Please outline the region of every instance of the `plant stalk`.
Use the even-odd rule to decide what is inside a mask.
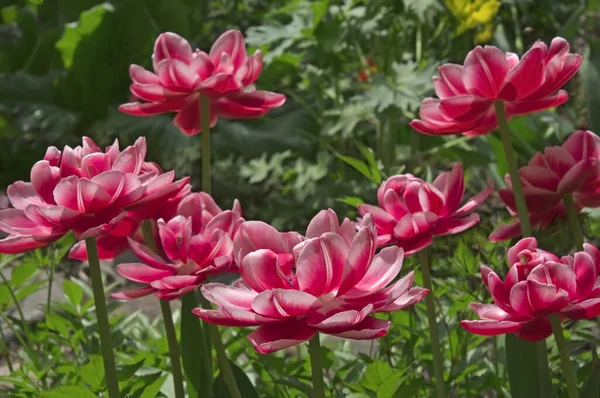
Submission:
[[[566,340],[564,336],[559,316],[553,313],[550,317],[553,332],[560,357],[562,370],[566,381],[569,398],[578,398],[579,396],[577,385],[577,379],[570,359]]]
[[[563,197],[564,206],[565,205],[568,222],[571,232],[575,247],[577,251],[583,250],[584,239],[582,230],[581,225],[579,221],[577,209],[574,203],[572,194],[568,194]]]
[[[111,334],[103,283],[96,241],[96,237],[90,237],[85,240],[93,292],[96,314],[100,337],[100,340],[108,394],[110,398],[120,398],[119,388],[114,355],[111,339]]]
[[[524,237],[532,236],[532,231],[522,185],[518,171],[518,166],[516,156],[512,144],[511,131],[507,119],[503,101],[496,101],[494,105],[502,143],[504,148],[504,151],[512,186],[512,190],[514,195],[521,228],[521,235]]]
[[[177,339],[170,303],[166,300],[158,299],[159,301],[165,330],[167,339],[170,358],[172,370],[175,398],[185,398],[184,388],[179,346]],[[157,248],[152,229],[152,225],[148,219],[142,223],[142,230],[146,246],[150,248],[155,253],[157,252]]]
[[[423,286],[430,291],[425,297],[425,301],[427,313],[433,360],[434,374],[437,396],[439,398],[444,398],[447,396],[443,370],[443,360],[437,325],[434,298],[428,256],[425,249],[418,252],[421,271],[423,279]]]
[[[322,355],[319,337],[319,333],[317,331],[313,338],[309,340],[309,351],[311,367],[312,378],[313,384],[313,398],[325,398],[325,392],[324,377],[322,361]]]
[[[203,328],[208,331],[212,340],[212,345],[214,346],[219,364],[220,370],[223,376],[224,381],[228,388],[232,398],[242,398],[241,394],[228,359],[224,345],[222,341],[222,337],[217,325],[207,322],[203,322]],[[212,309],[211,303],[203,297],[202,300],[202,306],[206,309]]]

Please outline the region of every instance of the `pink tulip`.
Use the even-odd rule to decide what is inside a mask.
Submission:
[[[253,56],[247,56],[243,35],[239,31],[229,30],[219,37],[208,54],[199,50],[193,51],[190,45],[184,38],[169,32],[161,34],[156,41],[152,58],[154,73],[132,64],[129,71],[133,83],[130,87],[131,94],[147,102],[131,102],[118,107],[122,112],[137,116],[148,116],[171,112],[178,113],[173,122],[185,134],[193,135],[200,132],[199,96],[203,95],[210,100],[210,126],[214,125],[219,117],[236,119],[243,118],[253,118],[263,116],[272,108],[281,106],[285,101],[285,95],[255,89],[254,84],[260,74],[263,64],[261,51],[257,50]]]
[[[460,233],[479,223],[479,216],[472,212],[487,199],[492,192],[492,188],[488,188],[469,200],[459,209],[464,193],[464,177],[461,164],[457,164],[451,171],[440,174],[432,184],[426,182],[409,174],[394,176],[383,182],[377,192],[379,207],[367,204],[359,205],[358,210],[361,215],[371,214],[377,230],[377,245],[380,247],[393,244],[403,248],[407,257],[432,244],[434,236]]]
[[[165,300],[173,300],[196,288],[206,280],[207,276],[237,270],[233,257],[233,245],[232,240],[243,221],[241,217],[241,206],[236,199],[232,211],[222,211],[208,194],[201,192],[189,194],[179,204],[176,216],[167,221],[159,219],[157,223],[158,231],[158,245],[159,255],[155,254],[152,250],[134,239],[129,238],[130,247],[142,262],[117,265],[117,272],[125,278],[146,285],[137,289],[120,292],[112,295],[116,299],[129,300],[154,293],[158,297]]]
[[[62,152],[53,146],[49,148],[44,158],[33,166],[31,173],[31,182],[16,182],[8,187],[7,193],[13,208],[0,210],[0,229],[10,235],[0,241],[0,253],[18,253],[45,246],[63,236],[71,230],[79,240],[104,235],[115,229],[131,211],[141,211],[154,207],[175,195],[187,184],[189,177],[173,182],[174,172],[157,173],[155,165],[145,162],[146,147],[145,138],[138,139],[134,145],[120,152],[118,141],[102,152],[91,139],[84,137],[82,146],[73,149],[68,146]]]
[[[472,303],[471,308],[482,320],[465,320],[460,323],[466,330],[472,333],[484,336],[512,333],[525,340],[537,341],[547,338],[552,332],[549,316],[557,313],[561,319],[590,319],[600,315],[600,251],[592,245],[584,244],[584,252],[579,252],[572,256],[565,256],[559,260],[555,255],[537,249],[537,241],[533,238],[526,238],[517,243],[509,252],[509,261],[513,262],[504,282],[495,273],[485,266],[481,266],[481,274],[495,304]]]
[[[260,326],[247,337],[259,353],[270,353],[309,340],[317,332],[353,339],[372,339],[386,335],[391,322],[373,317],[373,313],[396,311],[419,302],[428,293],[426,289],[412,287],[413,272],[391,284],[401,270],[404,255],[402,249],[395,247],[386,248],[375,256],[377,235],[370,216],[366,216],[362,227],[357,232],[348,219],[340,226],[336,214],[331,210],[323,210],[310,222],[305,239],[297,234],[280,233],[270,226],[260,222],[244,223],[234,239],[234,251],[240,260],[239,264],[241,280],[230,286],[217,283],[204,284],[202,291],[206,298],[217,306],[216,310],[197,308],[193,312],[203,320],[223,326]]]
[[[521,168],[519,172],[532,226],[543,229],[550,225],[555,219],[566,215],[565,207],[562,199],[564,195],[572,195],[578,212],[585,207],[600,207],[600,137],[590,131],[576,131],[561,146],[547,147],[543,154],[538,152],[530,161],[528,165]],[[501,226],[492,233],[489,240],[498,241],[509,239],[520,235],[519,221],[510,224]],[[500,196],[506,205],[512,216],[516,215],[516,205],[509,176],[505,177],[508,188],[499,191]]]
[[[432,135],[464,134],[470,136],[475,136],[488,134],[497,128],[496,116],[493,105],[494,101],[504,101],[507,118],[539,111],[561,105],[568,100],[568,94],[560,88],[578,71],[583,58],[577,54],[569,53],[569,44],[565,39],[558,37],[553,39],[549,48],[545,43],[538,41],[519,59],[515,53],[505,53],[493,46],[477,47],[468,54],[463,65],[445,64],[439,68],[440,77],[434,77],[434,88],[439,99],[429,98],[423,99],[420,111],[421,120],[413,120],[410,125],[419,132]]]

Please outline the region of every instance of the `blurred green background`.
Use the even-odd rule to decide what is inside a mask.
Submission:
[[[460,160],[471,175],[468,191],[480,191],[490,177],[500,187],[505,171],[499,138],[493,134],[480,140],[457,137],[429,137],[414,132],[407,123],[417,115],[421,99],[432,93],[432,77],[442,62],[462,62],[468,51],[478,44],[491,44],[522,54],[537,38],[548,42],[557,35],[567,38],[575,51],[586,55],[586,62],[578,76],[567,85],[572,99],[562,108],[512,120],[521,163],[548,144],[559,144],[574,128],[600,128],[599,109],[600,32],[597,27],[600,17],[600,1],[510,0],[373,0],[369,1],[299,0],[45,0],[3,0],[1,5],[0,53],[0,190],[17,179],[28,180],[31,165],[42,157],[47,146],[77,145],[84,134],[105,146],[118,137],[124,146],[141,136],[149,138],[149,158],[181,175],[191,175],[196,187],[200,179],[200,138],[184,136],[171,124],[172,114],[142,119],[118,113],[117,106],[129,100],[128,66],[133,62],[149,68],[154,40],[163,31],[177,32],[205,51],[224,30],[241,29],[251,52],[258,47],[264,52],[265,66],[258,87],[287,94],[287,103],[259,120],[219,121],[214,132],[215,197],[225,207],[239,197],[247,219],[264,219],[283,229],[301,229],[320,208],[331,207],[352,217],[355,204],[363,200],[373,202],[378,180],[404,169],[425,178]]]

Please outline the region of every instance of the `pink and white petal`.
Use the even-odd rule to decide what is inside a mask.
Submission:
[[[59,167],[51,166],[49,162],[44,160],[35,163],[31,170],[31,183],[38,194],[46,203],[53,203],[53,191],[61,178]]]
[[[419,302],[429,293],[428,289],[417,287],[411,287],[407,292],[403,294],[392,302],[388,304],[384,307],[376,310],[378,312],[391,312],[403,309],[413,305]]]
[[[569,266],[558,262],[549,261],[542,265],[545,266],[547,275],[550,277],[550,283],[555,286],[557,290],[560,289],[565,290],[568,294],[570,299],[575,299],[577,295],[577,279],[573,269]],[[593,280],[595,276],[593,272],[595,268],[591,258],[585,253],[575,253],[575,262],[584,267],[589,267],[592,271]]]
[[[166,276],[161,279],[157,279],[149,284],[156,289],[161,290],[175,290],[184,288],[190,286],[196,287],[204,280],[204,276],[188,275],[169,275],[171,276]]]
[[[27,206],[31,204],[42,205],[47,205],[44,201],[37,193],[31,183],[27,183],[20,181],[18,181],[8,186],[7,191],[7,195],[10,202],[14,208],[24,210]]]
[[[284,241],[283,234],[270,225],[259,221],[246,221],[241,225],[236,234],[233,241],[235,258],[237,263],[240,264],[245,256],[251,252],[261,249],[268,249],[276,253],[291,253],[291,249]]]
[[[534,281],[521,281],[513,286],[510,292],[509,299],[510,305],[514,311],[523,316],[528,317],[533,317],[534,315],[528,292],[529,283]],[[541,297],[543,293],[548,293],[540,289],[539,295],[534,293],[535,299],[539,299],[540,302],[542,298],[547,298],[547,296]],[[489,276],[488,282],[492,281],[492,275]],[[497,304],[502,306],[502,303],[494,300]],[[556,290],[553,286],[554,291],[553,295],[556,295]],[[537,301],[536,304],[539,304]]]
[[[253,299],[257,296],[256,292],[251,290],[246,287],[241,287],[227,286],[220,283],[206,283],[201,288],[203,296],[208,300],[220,307],[236,307],[251,311]]]
[[[166,88],[183,94],[191,94],[197,84],[200,80],[194,71],[185,63],[175,59],[166,59],[158,63],[156,72],[160,80],[160,84]]]
[[[440,191],[445,199],[445,204],[443,208],[438,214],[443,217],[454,213],[459,206],[464,195],[464,173],[461,164],[456,164],[450,172],[446,172],[441,174],[434,180],[433,185],[435,187]]]
[[[566,172],[557,187],[557,192],[562,195],[573,193],[585,187],[600,176],[600,163],[598,159],[588,159],[579,162],[576,164]]]
[[[561,313],[570,319],[577,320],[592,319],[600,315],[600,298],[592,298],[573,305],[571,305],[564,309]]]
[[[524,54],[519,63],[514,67],[510,71],[506,76],[504,83],[499,93],[499,97],[506,101],[512,101],[516,99],[524,98],[534,92],[543,84],[545,77],[545,66],[544,61],[546,54],[544,50],[540,48],[532,48]]]
[[[325,233],[330,232],[336,233],[340,226],[338,218],[334,210],[330,209],[325,209],[316,214],[311,220],[307,228],[305,236],[308,239],[315,238],[319,237]]]
[[[595,273],[598,274],[600,273],[600,251],[596,246],[586,243],[585,242],[583,246],[584,248],[584,252],[588,254],[592,259],[592,260],[595,265],[596,269]]]
[[[520,223],[518,220],[511,223],[503,225],[498,226],[490,235],[488,239],[492,242],[499,242],[517,237],[521,235]]]
[[[380,206],[390,215],[388,216],[382,215],[382,217],[389,218],[389,222],[392,229],[395,226],[395,220],[399,220],[409,212],[403,200],[401,199],[396,191],[391,189],[389,189],[384,192],[382,203],[381,201]],[[393,217],[394,221],[391,221]]]
[[[518,332],[523,326],[522,322],[505,321],[483,320],[464,320],[459,323],[464,329],[473,334],[485,336],[492,336]]]
[[[189,96],[186,98],[173,121],[173,124],[177,127],[184,133],[188,135],[193,135],[198,134],[201,130],[201,119],[199,107],[199,98],[197,94]]]
[[[433,244],[433,239],[432,235],[428,234],[422,234],[407,240],[398,240],[394,239],[396,245],[404,249],[404,254],[406,258]]]
[[[417,235],[422,234],[430,230],[438,220],[438,216],[434,213],[428,212],[420,212],[412,214],[408,214],[399,221],[394,229],[394,236],[400,239],[410,239]]]
[[[201,51],[197,51],[194,55],[194,57],[190,64],[190,68],[199,76],[200,80],[204,80],[211,76],[215,70],[215,66],[212,62],[207,54]]]
[[[32,236],[14,235],[10,235],[4,239],[0,239],[0,253],[7,254],[16,254],[25,252],[47,246],[53,241],[60,239],[64,234],[59,235],[55,235],[41,239]]]
[[[478,214],[473,213],[463,218],[457,218],[453,217],[449,218],[441,218],[435,225],[431,231],[432,235],[449,235],[461,233],[474,226],[478,224],[480,220],[480,218]]]
[[[126,251],[129,247],[129,245],[126,237],[118,236],[113,236],[112,234],[98,238],[97,241],[98,256],[100,260],[112,260],[119,255]],[[85,241],[79,241],[73,246],[69,252],[69,258],[81,261],[87,261],[87,253]]]
[[[280,267],[277,254],[270,250],[266,249],[260,249],[246,255],[238,265],[240,269],[240,273],[242,278],[246,283],[250,287],[257,292],[278,288],[286,289],[291,287],[289,282],[285,277]]]
[[[586,252],[579,252],[574,255],[573,273],[574,273],[576,281],[576,291],[572,298],[580,299],[590,297],[590,293],[593,291],[595,282],[598,276],[597,265],[592,257]]]
[[[191,62],[193,53],[190,45],[188,41],[175,33],[169,32],[165,32],[158,37],[155,43],[153,55],[153,63],[156,64],[163,60],[168,59],[179,60],[187,64]]]
[[[185,99],[173,99],[166,102],[154,103],[148,103],[132,102],[120,105],[118,108],[120,112],[135,116],[151,116],[178,111],[183,105]],[[62,163],[61,168],[62,170]]]
[[[552,334],[552,328],[548,318],[543,317],[541,318],[535,318],[529,321],[522,323],[522,327],[516,334],[519,338],[530,341],[537,341],[544,340]]]
[[[146,101],[151,102],[165,102],[171,99],[177,98],[188,95],[190,93],[184,92],[173,91],[166,88],[159,84],[139,84],[135,83],[130,86],[130,92],[135,96]]]
[[[494,304],[471,303],[469,306],[479,317],[485,320],[503,321],[510,315],[507,313],[498,306]]]
[[[78,181],[77,186],[76,199],[78,203],[79,211],[82,213],[95,213],[106,209],[108,205],[112,203],[112,198],[104,189],[104,188],[94,181],[82,178]],[[55,192],[55,196],[60,193],[60,189],[58,188],[62,182],[57,185]]]
[[[371,214],[373,221],[377,227],[378,231],[388,231],[392,232],[397,224],[398,220],[390,214],[384,210],[378,207],[372,205],[366,204],[362,204],[358,206],[358,211],[360,215],[364,217],[367,214]]]
[[[112,293],[111,296],[113,299],[124,300],[130,300],[146,296],[151,294],[155,292],[155,289],[149,286],[147,286],[137,289],[133,289],[121,291],[120,292]]]
[[[344,263],[344,267],[341,280],[338,288],[337,295],[340,296],[354,288],[357,283],[363,279],[368,270],[373,258],[377,245],[376,246],[375,236],[368,227],[362,227],[355,236],[351,244]]]
[[[163,259],[146,246],[138,242],[131,238],[128,238],[128,242],[130,247],[135,254],[140,258],[140,260],[151,267],[163,270],[170,270],[174,268],[170,265],[165,263]]]
[[[214,99],[218,99],[224,96],[236,96],[229,100],[236,102],[235,101],[238,95],[242,95],[244,87],[241,82],[233,75],[226,73],[219,73],[203,81],[198,81],[194,89],[200,92],[209,98]],[[220,112],[220,108],[217,106],[215,110],[219,115],[224,116]]]
[[[238,326],[242,327],[247,326],[256,326],[273,322],[277,322],[280,320],[266,318],[252,312],[243,309],[232,307],[218,307],[216,310],[200,308],[196,308],[191,311],[194,315],[207,322],[223,326]]]
[[[155,74],[149,71],[138,65],[132,64],[129,68],[129,74],[132,81],[137,84],[147,85],[148,84],[157,84],[161,81]]]
[[[345,270],[345,262],[349,249],[346,243],[342,237],[333,233],[324,233],[321,237],[307,241],[299,255],[296,262],[296,272],[297,282],[300,290],[311,294],[317,297],[326,294],[333,293],[337,293],[339,287]]]
[[[140,263],[124,263],[118,265],[116,269],[119,274],[125,278],[136,282],[145,283],[150,283],[155,281],[175,274],[176,273],[175,269],[169,270],[159,269]]]
[[[368,304],[359,311],[355,310],[342,310],[341,308],[337,310],[321,312],[323,311],[309,313],[307,319],[306,317],[307,324],[316,328],[320,331],[332,333],[338,333],[353,327],[363,321],[367,316],[373,312],[374,308],[373,304]]]
[[[251,307],[253,311],[260,315],[272,318],[285,318],[301,316],[305,315],[309,312],[318,309],[322,304],[318,298],[308,293],[296,290],[282,289],[274,289],[261,292],[253,299]]]
[[[404,259],[404,253],[403,249],[394,246],[382,249],[378,254],[374,256],[363,277],[354,287],[357,290],[370,293],[378,291],[388,285],[398,274],[402,268],[402,264]]]
[[[483,48],[478,46],[467,54],[463,67],[462,80],[467,91],[472,94],[493,99],[498,95],[509,70],[507,61],[505,55],[499,48],[492,46],[486,46]]]
[[[316,329],[306,324],[304,320],[291,319],[286,321],[264,325],[246,336],[257,352],[264,354],[272,353],[301,343],[309,340],[316,334]]]
[[[562,105],[568,100],[568,93],[564,90],[560,90],[557,94],[537,99],[526,99],[515,101],[505,103],[507,112],[514,116],[522,115],[552,108]]]
[[[356,325],[341,332],[335,333],[325,333],[334,335],[338,337],[357,340],[368,340],[378,338],[384,336],[388,331],[391,326],[391,321],[384,320],[368,316],[363,321]]]
[[[12,208],[0,210],[0,230],[10,234],[21,235],[46,236],[53,234],[55,227],[43,218],[38,220],[28,217],[26,211]],[[29,205],[34,207],[34,205]]]
[[[434,77],[434,85],[437,96],[441,99],[444,99],[449,97],[467,94],[466,88],[464,86],[462,79],[463,66],[455,64],[444,64],[437,69],[440,76],[438,80],[438,84],[436,84],[436,80]]]
[[[557,296],[557,289],[555,286],[548,284],[544,284],[530,279],[526,281],[526,289],[527,297],[522,297],[514,294],[515,298],[513,302],[512,298],[515,288],[520,285],[517,283],[511,292],[511,303],[515,309],[523,315],[527,315],[529,313],[518,309],[523,308],[530,309],[534,312],[543,312],[548,307],[553,304]],[[526,301],[529,304],[522,304]],[[517,298],[521,298],[518,302]]]
[[[247,54],[244,39],[240,31],[236,30],[229,30],[222,34],[213,44],[210,51],[209,56],[214,65],[218,66],[223,53],[227,54],[230,57],[235,70],[241,67],[247,61]]]
[[[234,97],[220,98],[213,102],[213,109],[219,116],[232,119],[249,118],[255,118],[265,115],[270,109],[278,107],[284,104],[286,99],[285,95],[261,90],[254,91],[245,93]]]
[[[544,153],[545,160],[552,171],[561,177],[565,175],[571,168],[575,166],[576,162],[575,160],[567,150],[561,147],[555,146],[545,148]]]
[[[600,159],[600,137],[593,132],[589,131],[579,130],[570,135],[562,145],[562,148],[568,151],[577,162],[592,158]]]
[[[461,207],[454,213],[454,217],[462,217],[471,213],[487,200],[494,190],[493,187],[488,187],[470,199]]]

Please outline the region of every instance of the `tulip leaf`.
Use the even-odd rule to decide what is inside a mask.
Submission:
[[[192,310],[197,306],[193,291],[182,297],[181,319],[181,354],[184,374],[187,381],[188,393],[188,397],[203,397],[208,395],[201,395],[201,384],[211,384],[206,382],[205,374],[203,374],[202,363],[200,359],[210,355],[205,352],[204,346],[203,331],[199,319],[192,314]]]
[[[583,78],[583,87],[587,98],[588,112],[588,128],[592,131],[600,131],[600,112],[597,111],[600,109],[600,90],[597,89],[600,85],[600,40],[590,40],[584,59],[581,71]]]
[[[43,391],[40,396],[43,398],[63,398],[67,397],[80,398],[96,398],[96,395],[87,388],[76,386],[62,386],[55,389],[48,391]]]
[[[600,396],[600,364],[597,363],[599,359],[595,358],[592,367],[592,369],[586,381],[582,387],[580,393],[580,398],[596,398]]]
[[[506,359],[511,395],[514,398],[543,398],[551,396],[552,388],[549,373],[547,358],[538,358],[538,354],[536,344],[545,344],[545,341],[535,343],[521,339],[512,334],[507,334],[505,339]],[[540,370],[540,363],[545,365]]]
[[[106,13],[114,11],[114,7],[109,3],[103,3],[81,13],[79,21],[66,25],[64,33],[60,40],[55,44],[60,53],[64,64],[66,68],[70,68],[73,63],[73,59],[78,45],[83,38],[92,34],[101,23]]]
[[[259,398],[259,395],[251,381],[243,370],[233,362],[229,361],[238,387],[242,398]],[[221,372],[214,382],[214,391],[217,397],[221,397],[225,398],[230,397],[230,392]]]

